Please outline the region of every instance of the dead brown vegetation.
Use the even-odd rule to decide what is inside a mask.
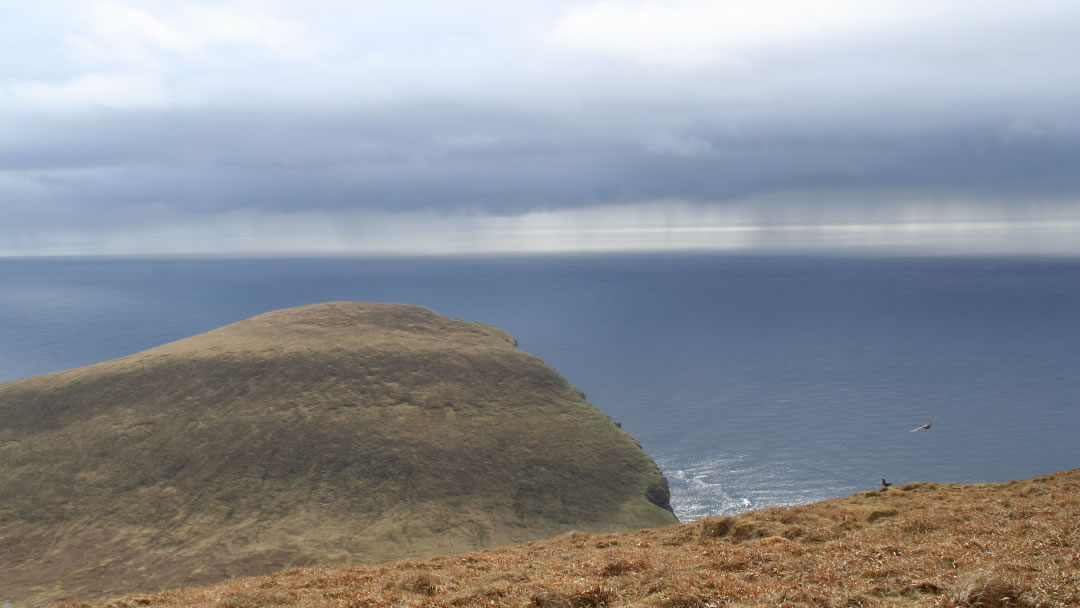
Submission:
[[[536,606],[571,608],[603,606],[652,608],[735,607],[767,606],[987,608],[1019,606],[1041,608],[1080,606],[1080,469],[1028,480],[986,485],[915,484],[797,507],[769,509],[657,529],[615,534],[571,533],[547,540],[469,554],[371,566],[348,566],[293,569],[268,576],[235,579],[210,587],[182,589],[149,596],[131,596],[94,606],[116,608],[209,606],[404,608]],[[90,607],[71,601],[56,608]]]

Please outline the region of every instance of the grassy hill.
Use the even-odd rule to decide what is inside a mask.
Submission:
[[[601,606],[653,608],[748,607],[1046,607],[1080,607],[1080,469],[1028,480],[986,485],[947,485],[916,483],[793,508],[776,508],[656,529],[610,534],[574,532],[556,538],[474,553],[370,566],[331,566],[291,569],[268,576],[234,579],[214,586],[174,590],[155,595],[131,596],[98,606],[117,608],[244,607],[522,607],[588,608]],[[89,608],[89,604],[71,601],[57,608]]]
[[[466,551],[561,534],[573,529],[603,531],[667,525],[676,521],[667,504],[666,480],[635,440],[585,401],[583,395],[537,358],[517,349],[512,338],[494,327],[448,319],[420,307],[387,304],[327,303],[273,312],[117,360],[0,385],[0,603],[10,601],[17,608],[66,597],[94,598],[216,581],[289,567],[331,562],[370,562]]]

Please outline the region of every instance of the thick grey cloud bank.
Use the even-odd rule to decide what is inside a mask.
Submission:
[[[761,0],[638,2],[435,3],[269,2],[230,1],[200,3],[57,1],[5,8],[0,24],[0,255],[83,253],[311,253],[602,250],[696,248],[836,248],[1080,254],[1080,32],[1080,3],[1039,0],[1027,3]]]

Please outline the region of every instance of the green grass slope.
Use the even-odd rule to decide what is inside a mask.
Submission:
[[[570,530],[608,531],[665,525],[676,521],[666,505],[666,481],[635,440],[585,401],[584,396],[538,358],[518,350],[511,336],[493,327],[450,319],[416,306],[335,302],[277,311],[116,360],[0,385],[0,598],[17,608],[69,597],[92,598],[210,582],[292,566],[332,562],[370,562],[464,551],[550,536]]]

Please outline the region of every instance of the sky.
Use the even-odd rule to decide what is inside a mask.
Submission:
[[[0,0],[0,256],[61,255],[408,254],[708,250],[892,252],[1080,255],[1080,3],[1070,0],[862,0],[440,1],[385,2],[262,0],[169,1]]]

